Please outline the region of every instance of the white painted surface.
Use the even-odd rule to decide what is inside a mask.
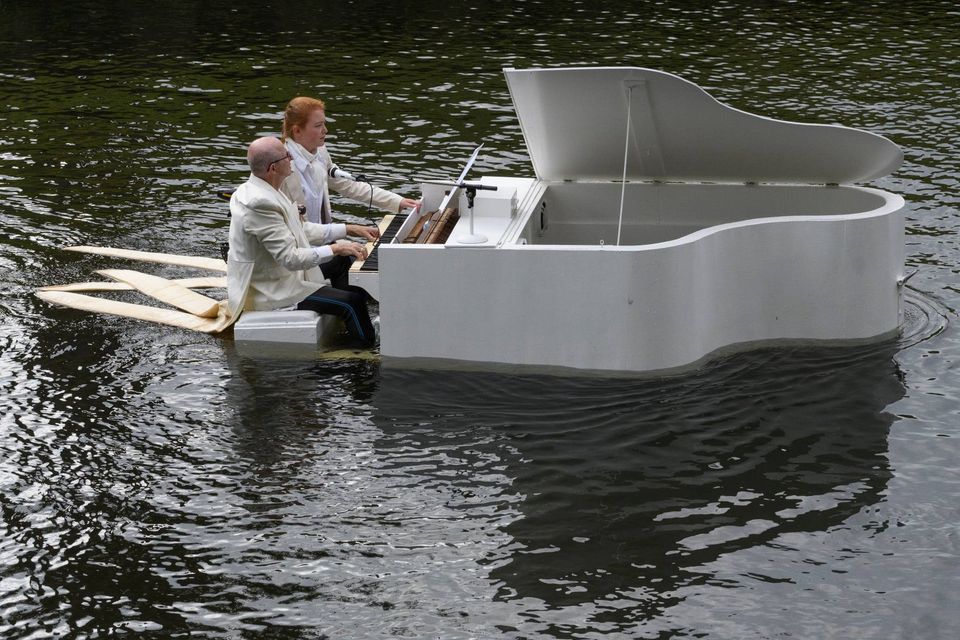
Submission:
[[[752,115],[720,104],[694,84],[652,69],[596,69],[505,70],[538,179],[483,177],[483,183],[517,187],[510,217],[501,202],[491,201],[475,211],[474,230],[488,237],[486,243],[463,245],[455,240],[469,222],[462,202],[461,219],[446,245],[391,245],[380,247],[381,353],[391,362],[434,360],[616,371],[655,371],[682,367],[735,344],[778,341],[860,341],[893,334],[900,326],[904,246],[904,201],[899,195],[845,184],[880,177],[896,169],[903,156],[898,146],[879,136],[843,127],[789,123]],[[625,128],[628,133],[626,183],[621,182]],[[623,194],[622,239],[616,246]],[[424,202],[437,200],[437,192],[424,190]]]
[[[324,340],[324,336],[339,325],[340,320],[334,316],[322,316],[312,311],[292,310],[288,311],[245,311],[234,326],[234,339],[239,342],[266,342],[299,344],[317,346]]]
[[[349,274],[349,285],[358,286],[362,288],[375,300],[379,300],[380,296],[379,287],[379,271],[368,272],[362,271],[351,271]]]
[[[518,115],[536,175],[546,181],[620,180],[623,169],[625,125],[630,101],[631,128],[627,180],[641,180],[847,184],[866,181],[892,173],[903,159],[898,146],[878,135],[846,127],[780,121],[740,111],[719,102],[695,84],[665,72],[633,67],[597,67],[503,70]]]
[[[862,340],[895,332],[900,322],[900,294],[896,283],[903,271],[903,200],[899,196],[855,187],[840,187],[881,205],[869,211],[844,214],[753,218],[706,226],[681,237],[654,244],[623,246],[506,243],[482,248],[394,245],[381,250],[381,354],[394,358],[434,358],[476,362],[623,371],[648,371],[688,365],[719,349],[741,343],[774,340]],[[708,189],[699,192],[701,211],[716,212],[715,191]],[[680,185],[680,199],[693,200],[698,193]],[[857,201],[853,194],[841,194],[839,201]],[[826,195],[828,189],[808,187]],[[756,187],[725,187],[746,190]]]

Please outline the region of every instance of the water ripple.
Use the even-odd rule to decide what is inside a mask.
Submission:
[[[957,315],[940,301],[933,297],[907,285],[904,289],[904,320],[901,326],[901,331],[899,340],[903,348],[911,347],[938,335],[947,329],[949,318]]]
[[[614,2],[490,1],[451,20],[449,3],[337,3],[291,18],[268,6],[226,11],[210,3],[2,4],[0,26],[7,108],[0,116],[0,269],[0,635],[91,638],[133,633],[148,637],[500,637],[955,637],[955,464],[957,435],[956,236],[960,195],[954,54],[956,8],[950,3],[647,3],[638,11]],[[869,346],[768,348],[719,358],[684,375],[640,379],[384,370],[376,362],[261,359],[240,354],[230,340],[50,307],[30,295],[37,285],[81,280],[113,261],[61,252],[64,245],[87,243],[214,256],[229,222],[215,190],[232,188],[246,177],[244,148],[253,136],[278,133],[282,105],[295,94],[326,98],[336,159],[391,189],[414,195],[422,178],[454,176],[477,143],[486,145],[475,174],[533,175],[501,66],[648,65],[687,77],[727,104],[771,117],[862,127],[895,140],[906,152],[902,169],[874,185],[906,195],[908,264],[922,271],[905,290],[902,334]],[[370,218],[366,207],[336,199],[336,214],[351,223]]]

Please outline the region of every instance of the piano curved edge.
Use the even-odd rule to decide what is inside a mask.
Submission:
[[[381,252],[381,353],[387,362],[439,361],[629,372],[671,370],[686,367],[741,345],[831,341],[852,342],[881,339],[897,332],[902,320],[901,280],[904,266],[903,198],[885,193],[886,205],[874,211],[847,215],[758,219],[715,226],[670,242],[628,247],[505,245],[499,248],[423,251],[400,246]]]

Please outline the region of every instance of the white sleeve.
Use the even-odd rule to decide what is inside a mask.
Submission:
[[[346,224],[340,223],[323,224],[306,222],[303,225],[304,232],[311,245],[325,245],[346,237]]]
[[[316,246],[312,247],[312,248],[318,259],[318,265],[328,261],[333,257],[333,253],[330,245],[325,245],[321,246]]]

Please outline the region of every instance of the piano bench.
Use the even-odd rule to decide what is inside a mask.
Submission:
[[[316,345],[328,341],[329,337],[343,329],[342,319],[331,315],[321,315],[312,311],[292,310],[290,311],[250,311],[244,312],[234,326],[234,340],[239,341],[287,343],[295,344]]]

